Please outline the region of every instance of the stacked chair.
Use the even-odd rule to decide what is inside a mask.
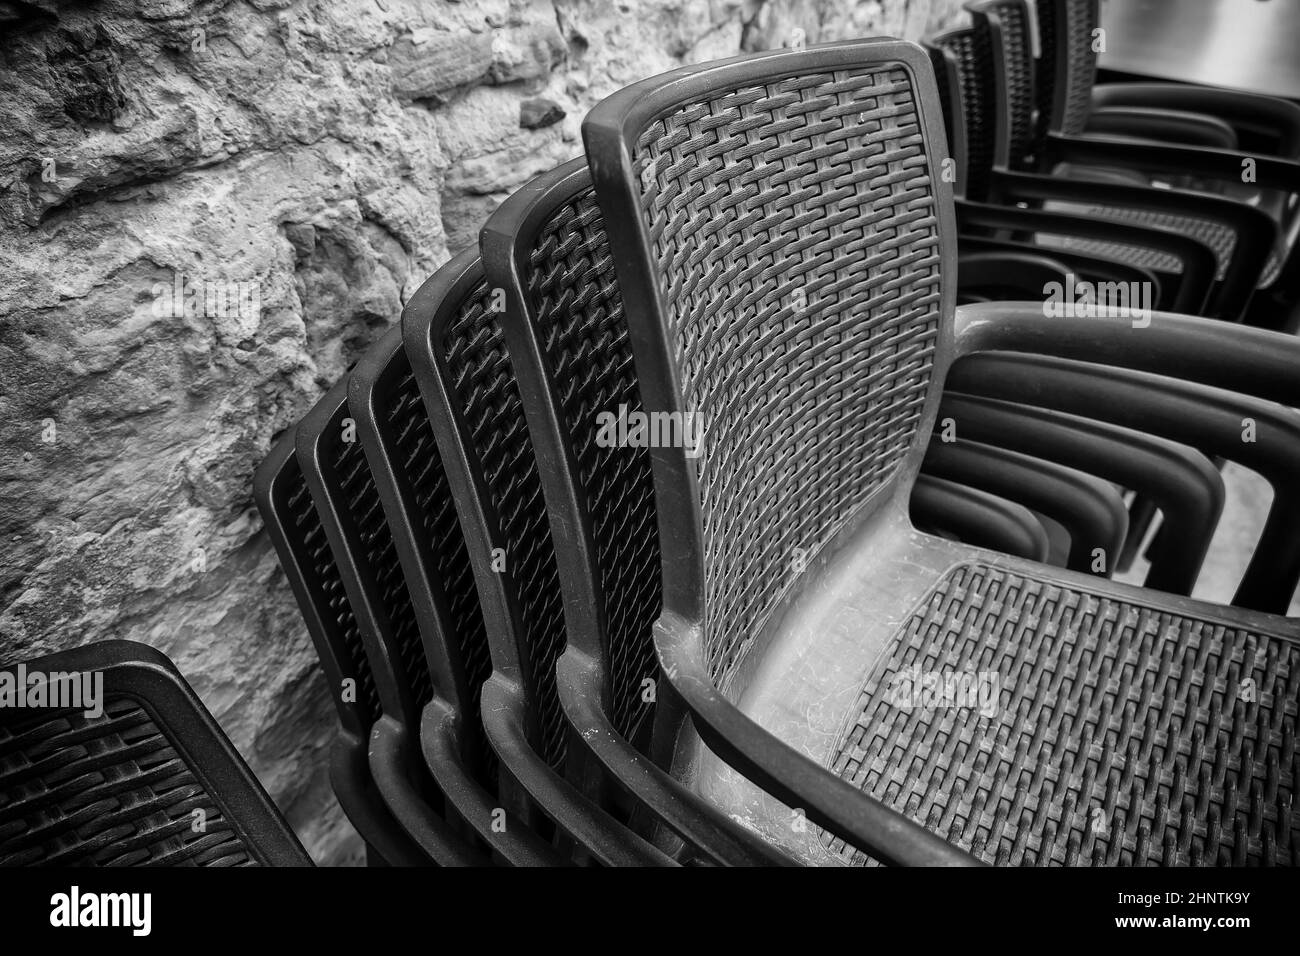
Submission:
[[[107,641],[0,667],[0,683],[17,696],[0,706],[0,866],[57,866],[61,867],[310,865],[305,852],[258,782],[169,659],[146,645],[125,641]]]
[[[1300,343],[1243,324],[1257,286],[1283,298],[1294,268],[1276,216],[1233,189],[1161,188],[1152,168],[1194,154],[1183,174],[1200,182],[1226,167],[1233,145],[1157,146],[1110,134],[1138,115],[1127,99],[1104,99],[1079,132],[1043,115],[1041,94],[1008,81],[1009,48],[1031,49],[1002,3],[981,3],[970,27],[920,46],[882,38],[760,54],[676,70],[622,89],[595,107],[583,123],[585,155],[532,180],[489,217],[478,242],[426,280],[394,327],[274,447],[255,478],[256,497],[338,704],[332,783],[376,864],[654,866],[701,865],[1255,864],[1300,862],[1296,728],[1300,696],[1300,623],[1284,616],[1300,577]],[[1275,488],[1269,518],[1231,606],[1190,598],[1223,508],[1222,459],[1260,471]],[[1164,308],[1138,328],[1127,318],[1045,318],[1044,284],[1074,276],[1149,283]],[[1144,587],[1110,580],[1131,525],[1125,492],[1152,503],[1162,517]],[[1031,80],[1068,56],[1060,43],[1021,64]],[[1197,218],[1231,234],[1189,237],[1172,216]],[[1168,116],[1169,129],[1204,136],[1218,125]],[[1058,82],[1047,101],[1075,106],[1085,94]],[[1289,158],[1275,159],[1264,188],[1289,177]]]

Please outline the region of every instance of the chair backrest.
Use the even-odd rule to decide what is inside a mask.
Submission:
[[[958,193],[981,202],[987,197],[990,174],[995,169],[1019,169],[1031,166],[1039,139],[1034,127],[1033,60],[1029,37],[1028,13],[1023,0],[992,0],[967,6],[973,21],[969,27],[948,31],[925,41],[935,68],[946,123],[958,162]]]
[[[342,726],[364,741],[373,724],[380,717],[381,707],[374,678],[363,644],[360,630],[295,453],[296,429],[289,429],[258,468],[254,482],[255,499],[320,660]],[[345,681],[350,681],[355,693],[345,693]]]
[[[1039,130],[1073,135],[1083,133],[1089,115],[1091,94],[1095,79],[1097,55],[1094,45],[1094,32],[1099,26],[1098,0],[1035,0],[1040,50],[1036,73],[1036,97],[1039,113]]]
[[[418,729],[421,709],[432,697],[431,677],[413,608],[381,502],[347,404],[348,376],[344,376],[308,413],[297,427],[296,455],[335,562],[372,671],[383,713],[402,723],[414,734]]]
[[[945,149],[933,72],[922,49],[897,40],[866,40],[740,58],[679,70],[628,87],[597,105],[584,125],[588,159],[611,240],[646,409],[703,421],[702,455],[668,444],[651,449],[660,520],[665,611],[700,627],[704,664],[725,690],[753,643],[796,588],[801,574],[874,515],[889,507],[905,519],[906,498],[925,447],[950,349],[954,259],[951,189],[939,176]]]
[[[991,53],[993,74],[997,87],[998,103],[1005,106],[1007,162],[1012,169],[1032,168],[1038,140],[1035,118],[1036,103],[1035,78],[1036,62],[1033,53],[1033,24],[1028,0],[979,0],[964,7],[972,16],[972,29],[979,38],[977,48]]]
[[[548,500],[561,584],[570,595],[585,595],[566,604],[568,641],[600,663],[606,685],[605,705],[614,727],[630,739],[649,713],[641,683],[657,674],[651,630],[660,612],[662,594],[656,511],[648,448],[625,434],[643,412],[622,300],[602,218],[584,160],[578,158],[536,178],[499,207],[484,227],[480,243],[489,282],[506,290],[506,338],[537,452],[549,465],[540,475]]]
[[[479,706],[482,685],[492,670],[482,613],[465,542],[425,406],[403,345],[401,327],[394,327],[359,361],[350,376],[348,409],[357,426],[357,436],[366,456],[404,577],[405,590],[389,589],[388,597],[408,595],[433,681],[433,692],[459,714],[460,757],[490,790],[496,787],[496,759],[484,736]],[[387,603],[384,611],[391,620],[401,620],[408,612],[405,607]]]
[[[502,332],[502,297],[484,281],[481,261],[476,256],[460,261],[458,270],[443,269],[435,276],[440,292],[414,296],[402,314],[405,346],[440,447],[476,581],[494,671],[522,693],[525,734],[533,748],[555,769],[564,763],[568,738],[555,684],[555,662],[566,644],[563,602],[537,461]]]
[[[22,706],[11,699],[0,711],[0,865],[92,866],[173,865],[199,866],[308,865],[310,861],[272,802],[168,657],[143,644],[111,640],[0,668],[3,682],[23,695]],[[38,705],[34,696],[38,686],[45,688]]]
[[[929,42],[923,42],[935,73],[944,129],[947,134],[947,144],[952,175],[948,177],[958,198],[982,197],[987,188],[986,176],[972,186],[969,180],[971,165],[968,156],[970,144],[964,105],[966,100],[962,93],[958,58],[955,53]],[[982,170],[990,168],[992,161],[985,157],[975,168]],[[992,144],[992,137],[986,136],[977,146],[984,147]]]

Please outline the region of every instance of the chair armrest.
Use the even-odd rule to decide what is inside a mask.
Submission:
[[[967,486],[937,478],[922,472],[917,476],[909,506],[914,522],[922,530],[939,531],[954,535],[963,542],[1042,563],[1048,558],[1049,545],[1047,534],[1038,519],[1022,505]]]
[[[569,866],[556,850],[540,838],[526,823],[515,816],[469,775],[461,761],[459,718],[454,709],[436,697],[424,707],[421,719],[420,744],[424,760],[447,800],[459,815],[492,850],[511,866]],[[506,826],[504,832],[493,829],[500,809],[506,812]]]
[[[1211,296],[1209,312],[1219,317],[1234,320],[1240,319],[1273,250],[1278,229],[1277,223],[1265,212],[1235,200],[1183,191],[1144,186],[1056,179],[1050,176],[1019,173],[997,173],[994,177],[994,189],[1009,200],[1055,200],[1080,203],[1093,203],[1217,222],[1233,232],[1235,239],[1232,252],[1218,287]],[[1100,165],[1114,164],[1103,155],[1097,154],[1080,160]],[[1138,144],[1104,142],[1106,146],[1146,148]],[[1099,140],[1076,139],[1070,142],[1081,144],[1103,143]]]
[[[989,303],[962,307],[957,310],[954,339],[956,356],[992,350],[1036,353],[1146,371],[1251,395],[1291,407],[1300,407],[1300,340],[1288,335],[1224,323],[1210,319],[1165,312],[1151,313],[1148,324],[1136,329],[1130,320],[1117,318],[1044,318],[1041,306],[1033,303]]]
[[[1118,555],[1128,530],[1128,512],[1114,486],[1085,472],[1045,460],[990,445],[958,438],[955,442],[930,442],[922,466],[924,472],[939,478],[969,486],[1021,504],[1060,523],[1069,534],[1070,544],[1067,568],[1089,574],[1094,548],[1102,548],[1106,555]]]
[[[1238,138],[1232,127],[1221,119],[1201,114],[1132,106],[1119,106],[1092,110],[1082,135],[1132,138],[1139,141],[1156,141],[1225,149],[1238,149]]]
[[[1280,138],[1278,156],[1285,158],[1300,158],[1300,106],[1284,99],[1238,91],[1184,84],[1156,83],[1107,83],[1094,86],[1091,100],[1093,110],[1115,107],[1140,106],[1204,114],[1225,120],[1232,126],[1257,129],[1276,134]]]
[[[497,671],[482,686],[481,707],[484,728],[491,744],[500,757],[503,769],[507,769],[557,826],[606,866],[676,866],[674,861],[594,805],[541,758],[527,741],[517,703],[517,695],[501,685],[502,675]]]
[[[1049,134],[1044,148],[1047,163],[1066,162],[1159,171],[1174,174],[1188,175],[1279,190],[1293,195],[1300,194],[1300,160],[1263,156],[1236,150]],[[1248,163],[1253,164],[1253,179],[1249,182],[1242,177]]]
[[[1167,230],[1125,223],[1102,220],[1072,214],[962,201],[955,202],[959,231],[975,226],[1065,235],[1078,238],[1093,239],[1154,249],[1175,256],[1184,266],[1175,299],[1174,309],[1200,313],[1209,297],[1218,263],[1214,252],[1202,242]]]
[[[1176,442],[1080,416],[948,391],[941,398],[939,421],[950,419],[956,435],[988,445],[1033,456],[1081,470],[1153,499],[1166,519],[1156,542],[1156,553],[1144,586],[1190,596],[1222,512],[1225,494],[1221,474],[1204,454]]]
[[[793,860],[758,836],[745,830],[666,773],[624,739],[607,718],[599,700],[599,682],[594,661],[570,645],[557,663],[557,687],[566,716],[599,762],[638,803],[714,864],[736,866],[795,866]]]
[[[772,735],[740,711],[717,690],[697,654],[698,634],[690,623],[666,610],[655,624],[655,641],[663,671],[689,712],[695,728],[704,742],[717,756],[782,803],[803,810],[808,819],[876,859],[891,865],[938,866],[978,866],[982,863],[909,818],[868,795]]]

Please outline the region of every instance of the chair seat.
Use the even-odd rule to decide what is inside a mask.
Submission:
[[[1300,638],[1295,621],[1234,610],[1235,624],[1212,605],[1150,592],[934,539],[898,524],[883,539],[879,527],[859,539],[870,547],[846,548],[770,631],[760,665],[744,675],[738,704],[750,717],[853,784],[989,863],[1019,865],[1259,864],[1300,862],[1300,817],[1290,811],[1300,774],[1295,742],[1300,683]],[[698,747],[683,770],[709,800],[809,862],[845,865],[870,861],[757,790]],[[926,676],[964,680],[948,698],[925,687]]]
[[[1043,206],[1048,211],[1079,215],[1093,219],[1105,219],[1127,224],[1166,229],[1201,241],[1214,251],[1218,265],[1216,279],[1222,279],[1235,246],[1235,235],[1230,228],[1218,222],[1173,214],[1119,207],[1099,206],[1085,203],[1049,202]],[[1109,259],[1115,259],[1156,271],[1175,274],[1182,273],[1182,264],[1177,258],[1159,251],[1094,240],[1052,236],[1039,238],[1039,244],[1051,248],[1058,248]],[[1268,287],[1276,278],[1281,267],[1281,258],[1275,248],[1270,254],[1258,284],[1260,288]]]

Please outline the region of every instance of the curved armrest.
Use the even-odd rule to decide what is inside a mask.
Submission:
[[[497,671],[482,686],[481,706],[484,728],[502,763],[556,825],[605,866],[677,866],[674,861],[591,803],[538,755],[527,741],[515,694],[501,684],[501,675]]]
[[[930,442],[922,466],[925,472],[939,478],[964,484],[1019,503],[1060,523],[1070,535],[1070,545],[1067,566],[1070,570],[1089,573],[1095,548],[1101,547],[1106,555],[1118,555],[1127,534],[1128,512],[1114,486],[1091,475],[1050,461],[959,438],[953,442]]]
[[[1215,117],[1195,113],[1131,106],[1119,106],[1093,110],[1089,115],[1083,136],[1095,135],[1129,138],[1140,141],[1158,141],[1225,149],[1238,149],[1237,135],[1229,124]]]
[[[746,866],[795,865],[793,860],[755,834],[751,834],[682,785],[624,739],[607,718],[599,700],[599,679],[594,662],[571,645],[557,661],[557,686],[565,714],[599,762],[636,801],[712,862],[719,865]]]
[[[1209,297],[1217,264],[1214,252],[1202,242],[1167,230],[1076,215],[964,201],[955,203],[959,229],[980,226],[988,228],[1023,230],[1105,241],[1154,249],[1170,254],[1183,263],[1183,269],[1173,307],[1181,311],[1200,312]]]
[[[1160,83],[1105,83],[1093,87],[1091,101],[1093,110],[1115,107],[1148,107],[1204,114],[1224,120],[1234,127],[1247,127],[1277,134],[1280,141],[1278,155],[1284,158],[1300,158],[1300,105],[1279,98],[1239,91],[1184,84]]]
[[[914,485],[910,505],[914,523],[923,530],[938,531],[956,536],[959,541],[1039,562],[1046,562],[1050,543],[1043,526],[1029,510],[1012,501],[922,472]]]
[[[368,760],[367,740],[341,729],[331,750],[329,772],[331,787],[346,816],[368,847],[377,853],[390,866],[414,867],[431,865],[431,861],[410,839],[384,803],[371,776]]]
[[[1263,156],[1235,150],[1084,137],[1069,137],[1049,133],[1045,149],[1049,162],[1067,162],[1131,168],[1194,176],[1279,190],[1292,195],[1300,194],[1300,160]],[[1248,166],[1253,178],[1248,180],[1243,178]]]
[[[1224,487],[1220,473],[1204,454],[1175,442],[1095,420],[1036,407],[945,391],[940,405],[939,420],[951,419],[957,434],[974,441],[1027,454],[1078,469],[1152,498],[1165,517],[1145,586],[1190,596],[1224,507]]]
[[[1158,315],[1148,329],[1129,329],[1129,335],[1155,333],[1152,338],[1126,342],[1114,323],[1101,320],[1082,320],[1090,329],[1079,329],[1079,320],[1037,321],[1047,329],[1017,336],[1016,322],[1000,323],[999,332],[990,332],[990,322],[975,322],[983,334],[974,333],[969,322],[959,319],[958,354],[1000,349],[1037,355],[982,355],[954,366],[949,380],[955,388],[1005,400],[1042,405],[1148,431],[1240,463],[1264,476],[1274,488],[1273,502],[1258,545],[1234,598],[1235,605],[1284,614],[1300,577],[1300,503],[1294,490],[1300,486],[1300,416],[1292,408],[1300,403],[1300,343],[1285,336],[1248,329],[1225,327],[1186,317]],[[1276,342],[1276,354],[1252,366],[1252,357],[1270,342]],[[1001,304],[962,307],[966,313],[990,312]],[[1231,330],[1247,341],[1243,345],[1217,334]],[[1106,369],[1078,362],[1107,363],[1107,356],[1118,358]],[[1242,440],[1245,427],[1253,428],[1253,441]],[[1030,346],[1031,340],[1044,344],[1040,351]]]
[[[1033,303],[990,303],[960,307],[955,315],[955,355],[994,350],[1037,353],[1146,371],[1248,394],[1290,407],[1300,407],[1300,339],[1279,333],[1223,323],[1214,320],[1166,312],[1151,313],[1145,325],[1136,328],[1128,318],[1044,318],[1041,306]]]
[[[994,189],[1009,199],[1055,200],[1079,203],[1088,203],[1161,213],[1216,222],[1231,230],[1235,237],[1232,253],[1224,267],[1222,279],[1211,297],[1209,312],[1222,318],[1239,319],[1255,289],[1272,253],[1278,229],[1277,223],[1265,212],[1235,200],[1183,191],[1145,186],[1058,179],[1043,175],[999,172],[994,175]],[[1082,144],[1101,143],[1105,146],[1164,149],[1168,148],[1097,140],[1076,139],[1070,142]],[[1083,163],[1122,165],[1106,158],[1104,152],[1078,158]]]
[[[458,717],[446,702],[435,698],[426,705],[421,718],[420,744],[425,762],[448,801],[472,829],[507,863],[513,866],[561,866],[569,864],[530,828],[502,806],[502,801],[493,799],[466,771],[460,757]],[[494,828],[501,810],[506,814],[504,831]]]
[[[655,641],[663,671],[689,711],[693,723],[702,740],[721,759],[778,800],[793,808],[803,808],[808,819],[883,863],[895,865],[981,865],[979,861],[901,813],[886,806],[786,744],[747,717],[718,691],[692,648],[699,637],[687,622],[666,611],[655,624]]]
[[[371,732],[369,752],[369,765],[378,790],[394,816],[414,842],[439,866],[489,866],[490,861],[469,844],[456,830],[425,801],[410,777],[410,757],[405,728],[392,717],[386,715],[376,722]]]

